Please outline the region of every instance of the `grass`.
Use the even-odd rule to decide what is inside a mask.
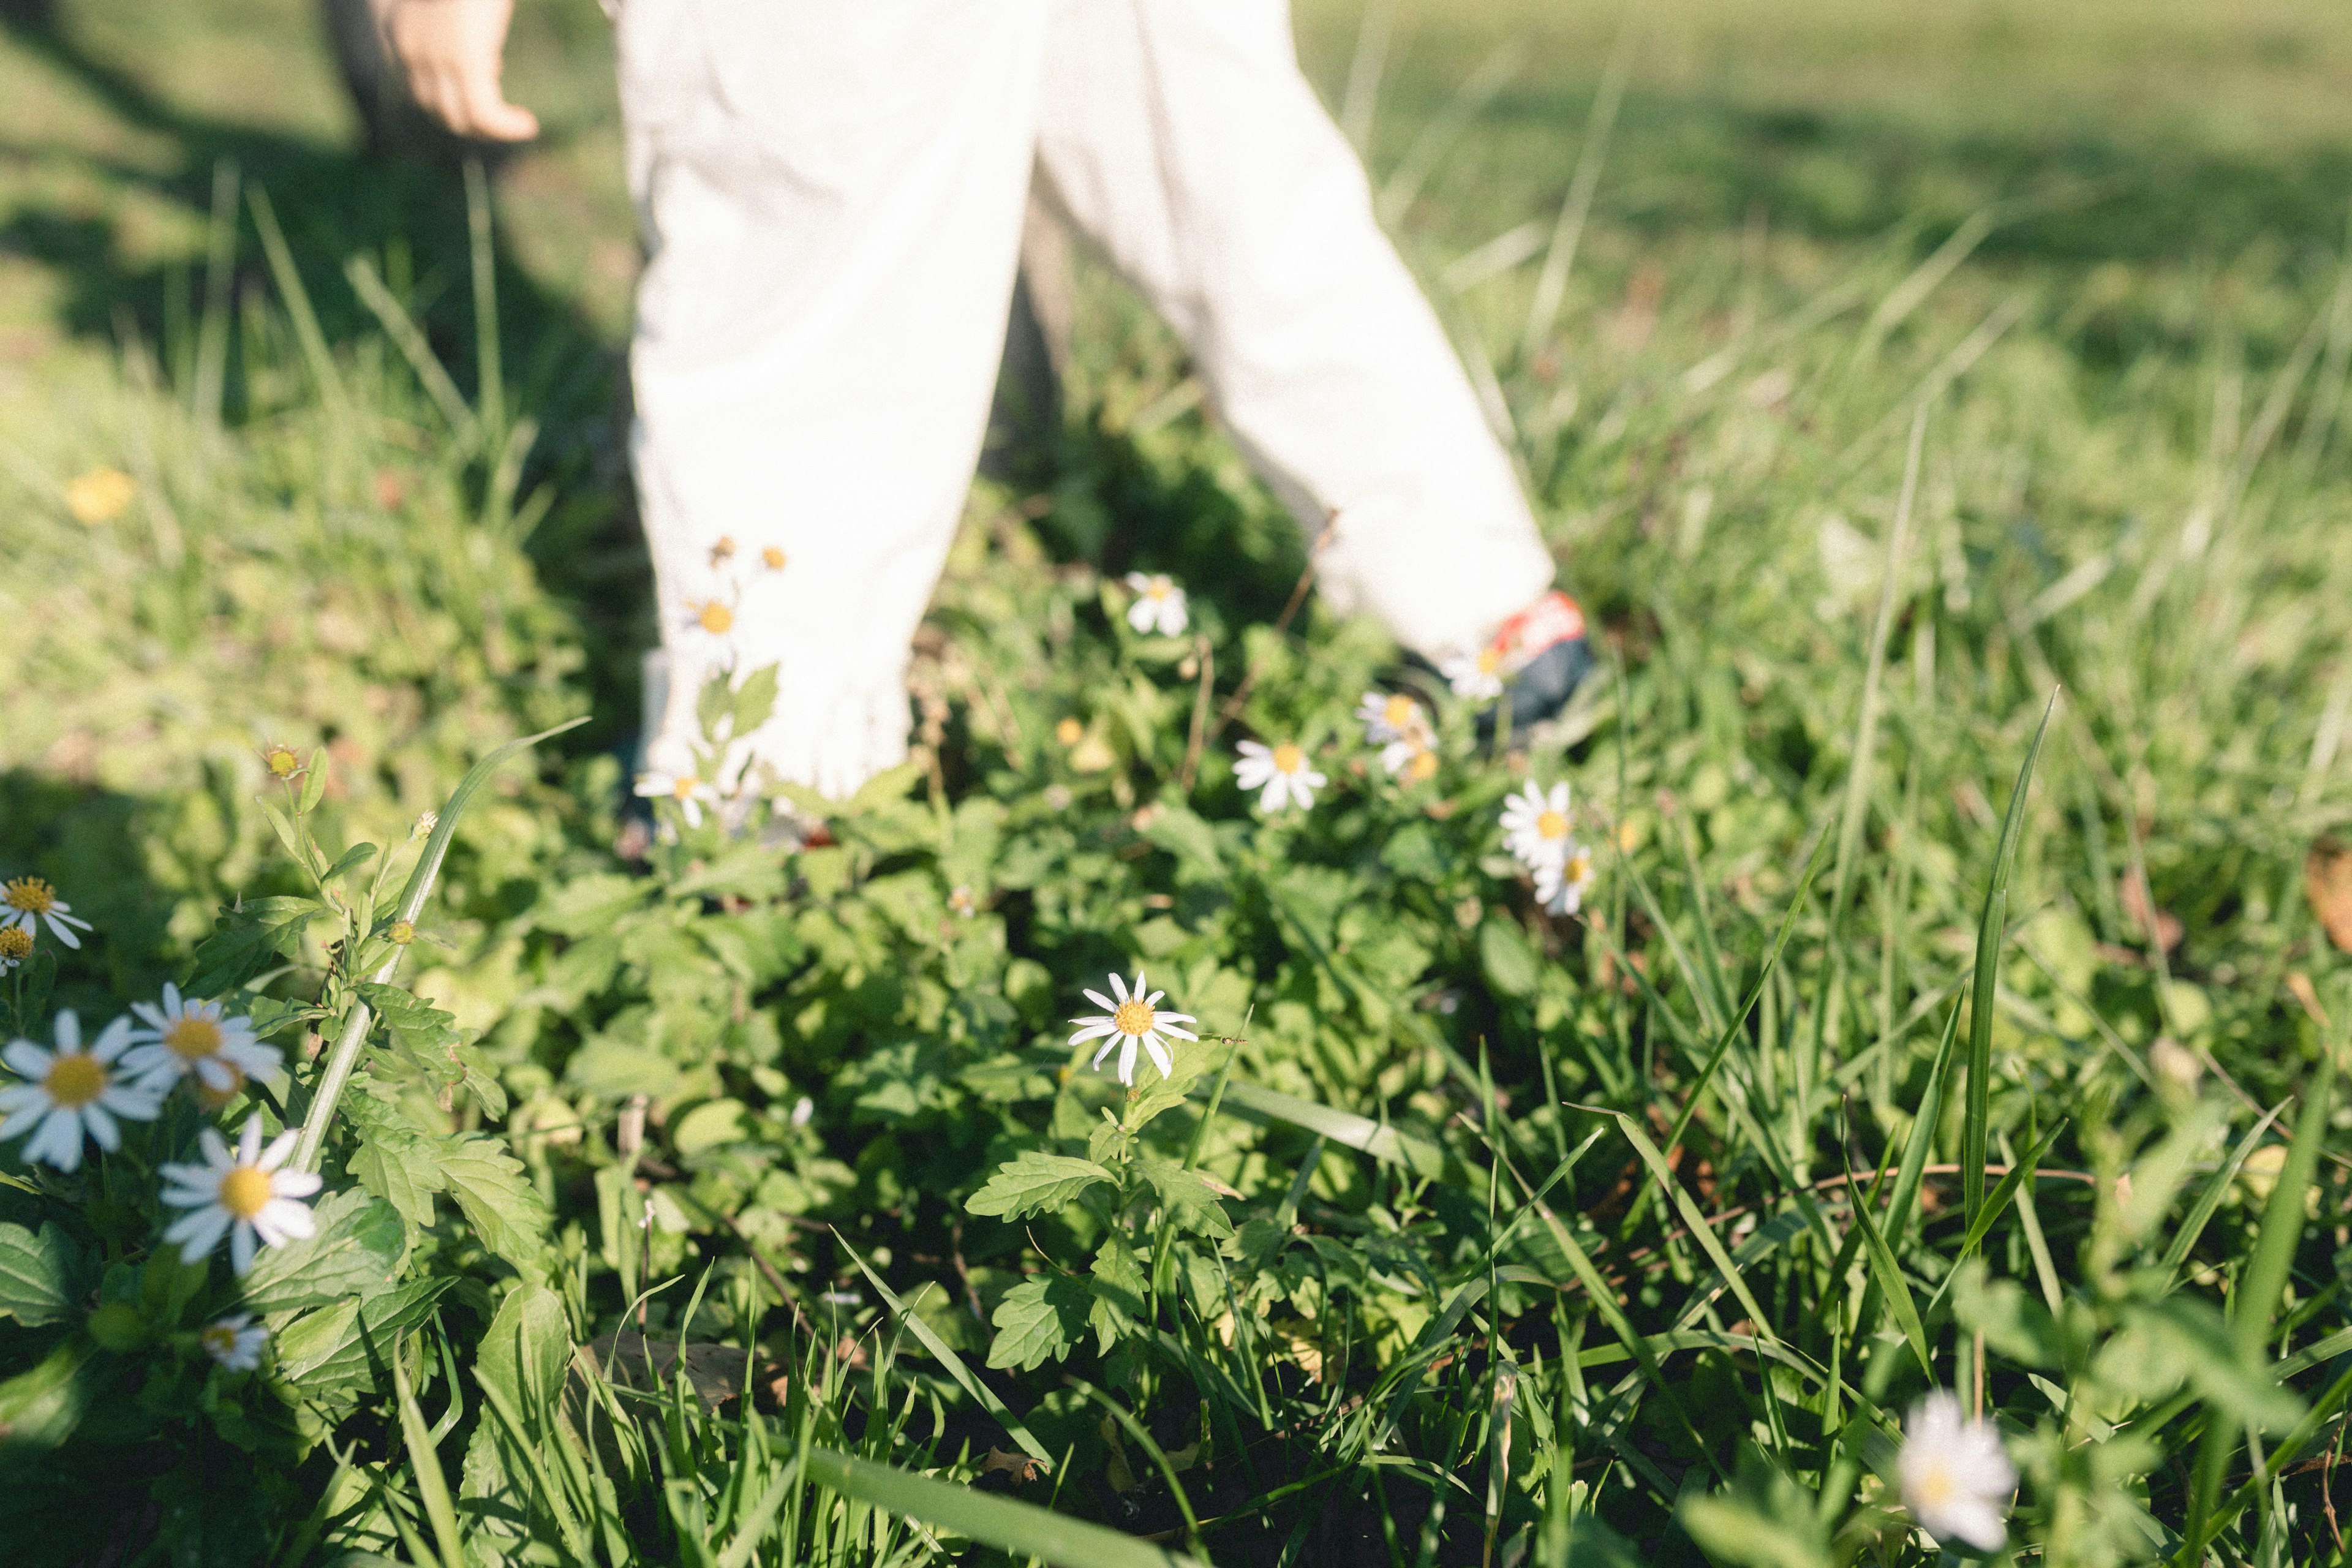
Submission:
[[[399,984],[448,1016],[394,1001],[328,1150],[350,1240],[391,1271],[348,1310],[151,1263],[127,1193],[5,1172],[0,1256],[65,1259],[0,1270],[5,1528],[61,1561],[317,1561],[908,1562],[1002,1546],[1081,1562],[1102,1547],[1050,1531],[1087,1521],[1220,1563],[1927,1562],[1887,1479],[1903,1411],[1932,1386],[1982,1403],[2023,1474],[2012,1543],[2052,1563],[2331,1560],[2344,1399],[2347,968],[2305,886],[2352,816],[2352,504],[2342,403],[2352,356],[2341,81],[2352,22],[2322,5],[1983,7],[1926,17],[1873,0],[1656,7],[1642,21],[1528,5],[1300,6],[1301,58],[1369,153],[1395,230],[1461,342],[1611,661],[1564,732],[1484,760],[1447,702],[1444,774],[1415,791],[1384,782],[1344,717],[1391,650],[1317,608],[1271,632],[1302,563],[1295,534],[1183,393],[1188,367],[1111,280],[1086,268],[1068,419],[977,492],[916,662],[922,765],[826,815],[835,842],[793,853],[631,834],[614,810],[646,605],[613,412],[629,268],[602,23],[588,5],[527,9],[514,85],[551,133],[498,175],[496,254],[477,258],[458,181],[362,163],[296,6],[220,1],[141,22],[89,6],[0,36],[0,98],[22,105],[0,191],[0,873],[49,875],[104,933],[55,978],[88,1017],[221,962],[215,913],[239,897],[319,898],[254,804],[262,741],[327,749],[307,831],[391,846],[497,743],[583,712],[591,722],[467,807]],[[1141,962],[1205,1027],[1169,1093],[1121,1096],[1059,1044],[1080,987]],[[1543,916],[1499,852],[1493,815],[1520,776],[1570,779],[1601,873],[1589,919]],[[231,980],[292,1046],[349,1016],[369,910],[345,949],[298,933]],[[1260,823],[1230,780],[1238,733],[1312,736],[1339,786],[1306,821]],[[239,1299],[267,1311],[291,1387],[209,1374],[171,1336]],[[1128,636],[1112,578],[1139,563],[1191,584],[1209,652]],[[562,1370],[572,1348],[625,1331],[724,1360],[710,1384]],[[437,395],[345,269],[361,258],[453,377]],[[1194,701],[1247,677],[1238,728],[1188,763]],[[75,521],[66,481],[103,464],[136,481],[118,514]],[[495,282],[500,331],[484,352],[475,282]],[[266,1102],[299,1121],[309,1067]],[[971,1511],[981,1489],[1057,1513]]]

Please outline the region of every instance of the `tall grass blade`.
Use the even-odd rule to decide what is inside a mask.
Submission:
[[[396,1345],[391,1358],[395,1396],[403,1435],[421,1503],[431,1529],[441,1562],[452,1568],[461,1568],[467,1561],[452,1501],[429,1428],[412,1391],[406,1373],[404,1348]]]
[[[866,1260],[858,1249],[845,1243],[844,1251],[854,1259],[894,1315],[948,1371],[957,1383],[999,1422],[1023,1450],[1040,1462],[1050,1474],[1055,1467],[1052,1454],[966,1364],[961,1356],[916,1313],[908,1310],[900,1299]]]
[[[2000,953],[2005,931],[2010,880],[2025,817],[2031,780],[2059,695],[2053,691],[2019,772],[2007,811],[1980,918],[1971,994],[1966,1107],[1961,1152],[1964,1215],[1972,1224],[1983,1204],[1988,1139],[1991,1030],[1995,1010]]]
[[[1565,297],[1567,284],[1593,200],[1630,70],[1637,28],[1631,11],[1621,26],[1589,115],[1582,147],[1538,277],[1518,347],[1521,365],[1533,362],[1550,336]]]
[[[1165,1551],[1155,1544],[1030,1504],[910,1472],[821,1447],[810,1447],[803,1465],[808,1479],[842,1497],[1011,1552],[1030,1555],[1059,1568],[1199,1568],[1199,1559]]]
[[[479,418],[493,446],[502,446],[507,422],[495,274],[495,256],[489,188],[480,160],[468,158],[464,166],[467,209],[470,267],[476,325]]]

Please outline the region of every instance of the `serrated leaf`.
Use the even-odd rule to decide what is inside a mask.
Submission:
[[[1213,1187],[1201,1173],[1159,1161],[1140,1160],[1135,1165],[1164,1204],[1170,1219],[1180,1227],[1219,1239],[1230,1238],[1234,1232]]]
[[[308,1313],[279,1331],[275,1343],[278,1373],[294,1387],[313,1397],[373,1385],[375,1360],[389,1353],[396,1337],[426,1321],[437,1298],[457,1281],[449,1276],[415,1280],[366,1299],[348,1300]]]
[[[71,1313],[78,1255],[66,1233],[53,1222],[43,1225],[37,1233],[15,1224],[0,1224],[0,1316],[13,1315],[24,1327],[31,1328],[63,1320]]]
[[[346,1162],[349,1173],[369,1191],[391,1204],[410,1223],[420,1228],[431,1226],[435,1215],[433,1195],[446,1187],[438,1159],[437,1140],[415,1128],[394,1107],[366,1092],[350,1094],[343,1102],[342,1112],[358,1135],[358,1145]]]
[[[1090,1282],[1093,1298],[1087,1321],[1097,1335],[1097,1355],[1104,1355],[1145,1311],[1146,1282],[1141,1265],[1133,1248],[1115,1233],[1107,1238],[1093,1261]]]
[[[1009,1163],[1001,1167],[966,1204],[967,1212],[978,1215],[1001,1217],[1009,1221],[1058,1209],[1091,1187],[1114,1181],[1111,1172],[1091,1161],[1026,1150]]]
[[[303,929],[324,910],[315,900],[293,897],[273,897],[245,901],[239,908],[222,910],[214,931],[196,947],[192,973],[184,989],[192,997],[215,997],[228,994],[267,966],[274,956],[295,957]]]
[[[354,1187],[331,1194],[316,1205],[314,1235],[278,1248],[265,1248],[242,1283],[243,1303],[252,1310],[266,1314],[381,1293],[391,1287],[405,1257],[404,1229],[398,1213],[373,1194]]]
[[[456,1077],[449,1056],[461,1040],[454,1017],[404,989],[393,984],[365,982],[355,987],[362,999],[374,1011],[377,1020],[397,1046],[440,1079]]]
[[[470,1134],[445,1144],[440,1156],[442,1175],[446,1188],[484,1245],[533,1280],[543,1279],[549,1220],[544,1204],[520,1163],[498,1138],[486,1134]]]
[[[1064,1359],[1083,1331],[1093,1303],[1087,1288],[1075,1279],[1057,1275],[1028,1279],[1007,1294],[991,1319],[996,1331],[986,1363],[991,1369],[1030,1371],[1050,1360]]]

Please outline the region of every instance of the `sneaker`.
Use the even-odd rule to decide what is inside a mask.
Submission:
[[[1572,597],[1553,590],[1503,623],[1491,645],[1506,684],[1501,700],[1480,714],[1476,725],[1481,741],[1491,741],[1499,724],[1500,712],[1507,706],[1510,733],[1517,734],[1560,713],[1594,666],[1584,616]]]

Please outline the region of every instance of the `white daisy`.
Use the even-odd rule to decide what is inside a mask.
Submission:
[[[1441,665],[1441,670],[1454,695],[1473,700],[1491,700],[1500,695],[1504,688],[1502,650],[1490,645],[1473,656],[1459,656],[1446,659]]]
[[[1261,791],[1260,807],[1266,812],[1278,811],[1293,801],[1302,809],[1312,808],[1314,790],[1328,784],[1326,775],[1310,768],[1304,749],[1288,741],[1270,748],[1256,741],[1242,741],[1237,747],[1242,756],[1235,766],[1235,780],[1246,791]]]
[[[232,1372],[252,1371],[259,1364],[262,1351],[269,1337],[268,1326],[254,1323],[252,1313],[239,1313],[215,1321],[198,1332],[198,1342],[207,1354],[223,1368]]]
[[[163,1232],[163,1242],[180,1244],[182,1261],[193,1264],[204,1258],[229,1234],[233,1269],[241,1276],[250,1268],[257,1241],[273,1248],[313,1233],[314,1218],[303,1200],[322,1185],[318,1174],[279,1169],[292,1152],[299,1133],[289,1128],[263,1150],[261,1122],[258,1114],[247,1117],[237,1149],[232,1152],[216,1130],[205,1128],[200,1137],[205,1164],[166,1163],[159,1167],[166,1184],[161,1199],[170,1206],[189,1210]]]
[[[160,1090],[139,1081],[115,1063],[130,1043],[131,1020],[120,1017],[108,1026],[86,1052],[82,1047],[78,1016],[62,1009],[53,1021],[54,1052],[19,1037],[0,1049],[0,1058],[26,1081],[0,1089],[0,1141],[33,1131],[19,1153],[24,1160],[45,1162],[66,1173],[79,1168],[85,1133],[110,1152],[121,1145],[118,1120],[152,1121],[160,1110]]]
[[[124,1070],[155,1079],[158,1089],[168,1088],[182,1076],[192,1075],[215,1094],[226,1094],[240,1087],[246,1079],[276,1073],[282,1062],[282,1052],[257,1040],[248,1018],[224,1016],[220,1004],[183,997],[173,984],[165,984],[162,1004],[133,1003],[131,1010],[142,1023],[128,1036],[133,1042],[144,1042],[123,1058]]]
[[[1939,1542],[1956,1539],[1986,1552],[2000,1551],[2006,1542],[2005,1516],[2019,1479],[1992,1425],[1981,1419],[1963,1420],[1959,1400],[1948,1390],[1929,1393],[1912,1409],[1897,1463],[1902,1500],[1916,1522]]]
[[[1420,737],[1405,736],[1391,742],[1381,751],[1381,763],[1391,776],[1401,777],[1409,783],[1423,783],[1434,776],[1439,767],[1439,758],[1433,748]]]
[[[70,906],[58,897],[54,886],[39,877],[23,876],[0,885],[0,927],[16,927],[37,934],[40,921],[46,920],[51,933],[67,947],[79,950],[81,942],[76,932],[92,930],[89,922],[70,915]]]
[[[35,950],[36,941],[32,932],[11,925],[0,926],[0,974],[6,973],[29,958]]]
[[[1538,902],[1551,914],[1567,915],[1578,912],[1593,879],[1593,869],[1589,853],[1581,845],[1570,840],[1560,865],[1544,864],[1535,869],[1535,889]]]
[[[739,620],[738,605],[732,599],[709,598],[686,600],[684,616],[676,625],[681,649],[700,662],[717,668],[732,669],[736,653],[735,635]]]
[[[1090,1066],[1098,1070],[1114,1046],[1119,1049],[1117,1075],[1121,1083],[1131,1087],[1139,1045],[1165,1077],[1172,1071],[1172,1050],[1160,1037],[1163,1034],[1185,1040],[1197,1040],[1197,1034],[1178,1026],[1198,1022],[1193,1016],[1158,1009],[1163,992],[1146,993],[1144,973],[1139,969],[1131,990],[1117,973],[1109,974],[1109,984],[1117,1001],[1089,989],[1084,993],[1088,999],[1107,1010],[1104,1016],[1071,1019],[1081,1027],[1068,1041],[1073,1046],[1098,1038],[1104,1040]]]
[[[1556,783],[1547,795],[1530,780],[1517,793],[1507,796],[1500,819],[1510,852],[1532,870],[1561,866],[1572,842],[1570,834],[1570,790],[1566,781]]]
[[[1186,592],[1167,575],[1128,573],[1125,578],[1126,584],[1138,595],[1127,612],[1127,621],[1135,631],[1172,637],[1183,634],[1189,623]]]
[[[1433,737],[1426,713],[1420,702],[1405,693],[1387,694],[1375,690],[1365,692],[1355,715],[1365,727],[1367,741],[1374,744],[1386,744],[1404,741],[1417,741],[1425,745]]]
[[[698,827],[702,825],[702,807],[705,804],[717,806],[722,798],[715,785],[692,773],[675,773],[655,771],[639,776],[634,793],[643,798],[670,798],[678,805],[689,826]]]

